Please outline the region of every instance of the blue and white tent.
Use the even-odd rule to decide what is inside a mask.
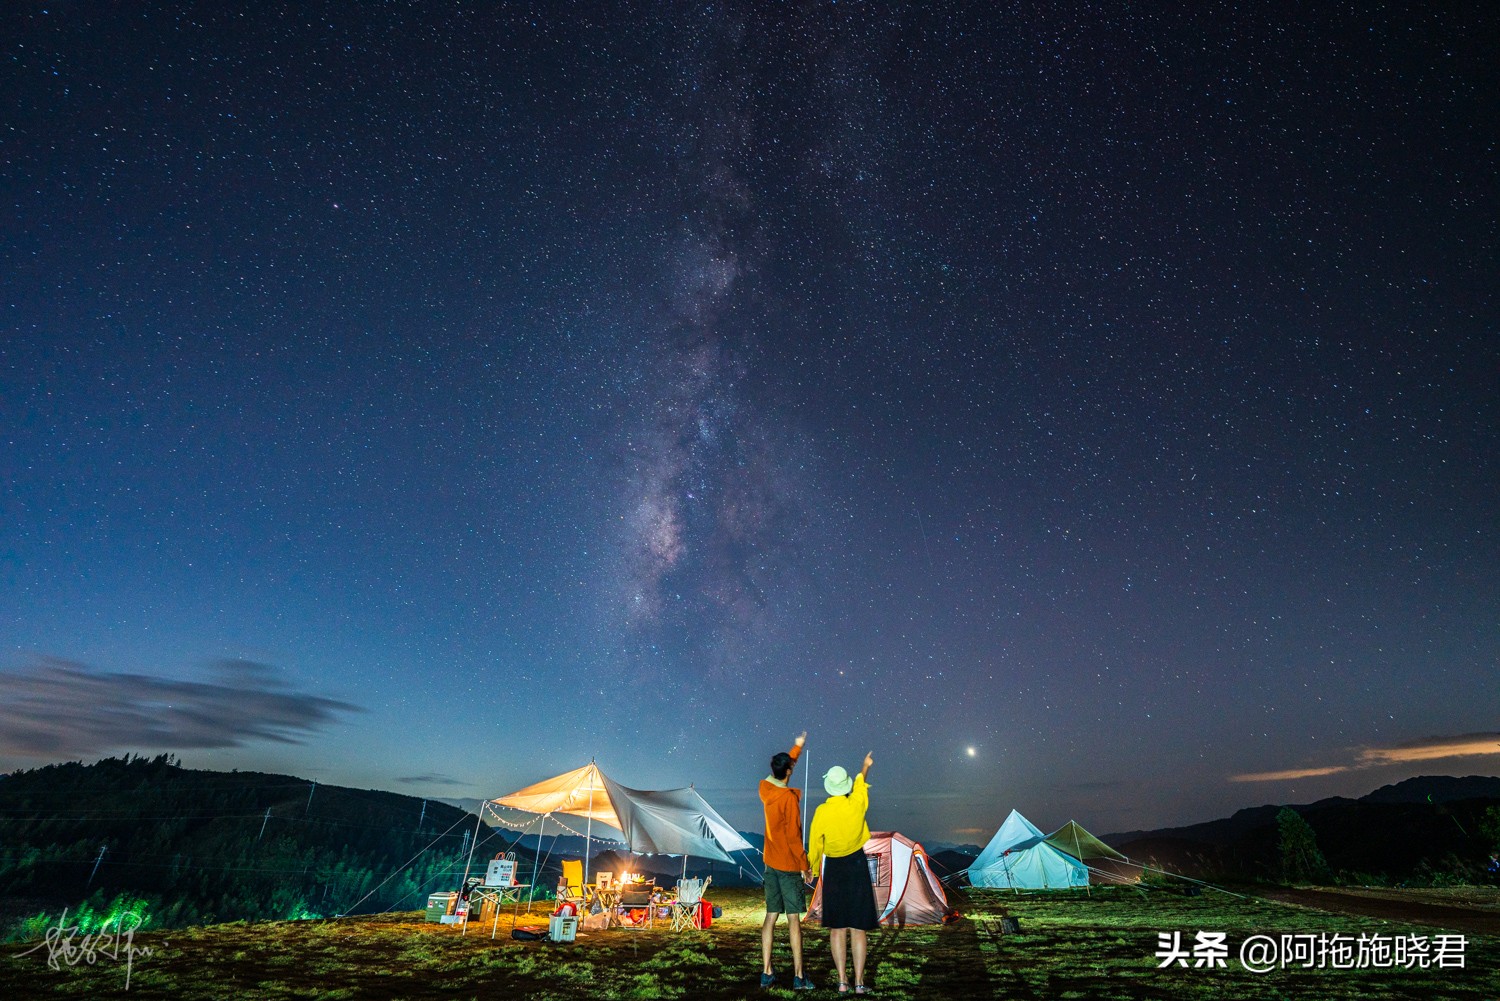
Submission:
[[[1008,817],[968,870],[970,884],[975,887],[1013,889],[1058,889],[1089,886],[1089,871],[1085,864],[1048,843],[1045,835],[1015,809]]]

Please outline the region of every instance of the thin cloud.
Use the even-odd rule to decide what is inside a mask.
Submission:
[[[441,785],[462,787],[467,785],[467,783],[438,774],[426,774],[414,776],[399,777],[395,780],[400,783],[414,785]]]
[[[1500,754],[1500,733],[1475,733],[1446,737],[1432,737],[1387,748],[1369,748],[1362,751],[1359,756],[1360,764],[1368,766],[1417,761]]]
[[[1239,782],[1258,782],[1292,780],[1334,774],[1350,770],[1348,766],[1328,766],[1280,771],[1235,775],[1230,777],[1230,781]]]
[[[6,694],[0,706],[0,753],[47,758],[75,758],[128,749],[209,749],[239,747],[256,740],[295,744],[337,721],[340,714],[364,711],[359,706],[287,688],[273,667],[244,660],[224,660],[213,665],[216,682],[185,681],[141,674],[101,672],[82,664],[48,657],[20,670],[0,671],[0,690]]]
[[[1229,776],[1232,782],[1259,782],[1295,780],[1395,764],[1494,755],[1500,755],[1500,733],[1471,733],[1458,735],[1429,737],[1389,747],[1369,747],[1358,749],[1352,763]]]

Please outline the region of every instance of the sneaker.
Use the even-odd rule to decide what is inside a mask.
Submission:
[[[765,989],[775,986],[776,980],[774,973],[762,973],[760,976],[760,988]]]
[[[815,985],[810,979],[802,977],[794,977],[792,986],[792,990],[796,991],[801,990],[815,990]]]

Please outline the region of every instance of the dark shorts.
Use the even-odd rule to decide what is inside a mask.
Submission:
[[[767,913],[775,913],[800,914],[806,911],[806,901],[805,886],[800,873],[784,871],[768,867],[764,870],[764,887]]]

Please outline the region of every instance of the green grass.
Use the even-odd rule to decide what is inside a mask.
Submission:
[[[0,955],[0,998],[118,997],[256,1001],[294,997],[308,1001],[356,998],[465,999],[469,998],[606,999],[792,998],[790,990],[758,991],[760,904],[759,891],[729,890],[711,895],[725,910],[711,930],[675,933],[665,929],[585,930],[574,944],[512,941],[508,914],[496,939],[476,924],[465,937],[452,927],[425,923],[419,913],[320,922],[242,923],[137,935],[134,943],[154,951],[135,960],[129,994],[124,993],[124,963],[100,956],[95,963],[49,969],[44,950],[20,956],[26,945],[8,945]],[[1087,894],[992,896],[958,902],[968,917],[954,925],[883,930],[872,934],[867,978],[882,998],[1153,999],[1327,999],[1331,1001],[1461,1001],[1500,998],[1500,939],[1468,936],[1464,969],[1280,969],[1256,975],[1238,965],[1238,944],[1253,934],[1435,935],[1438,929],[1328,913],[1266,901],[1210,893],[1197,897],[1110,887]],[[1190,945],[1196,931],[1226,932],[1230,953],[1227,969],[1159,969],[1157,934],[1174,930]],[[835,982],[825,931],[806,928],[807,972],[829,997]],[[785,924],[777,929],[776,966],[790,980]],[[1022,922],[1019,935],[994,934],[1004,909]],[[545,923],[545,914],[521,914],[521,923]]]

